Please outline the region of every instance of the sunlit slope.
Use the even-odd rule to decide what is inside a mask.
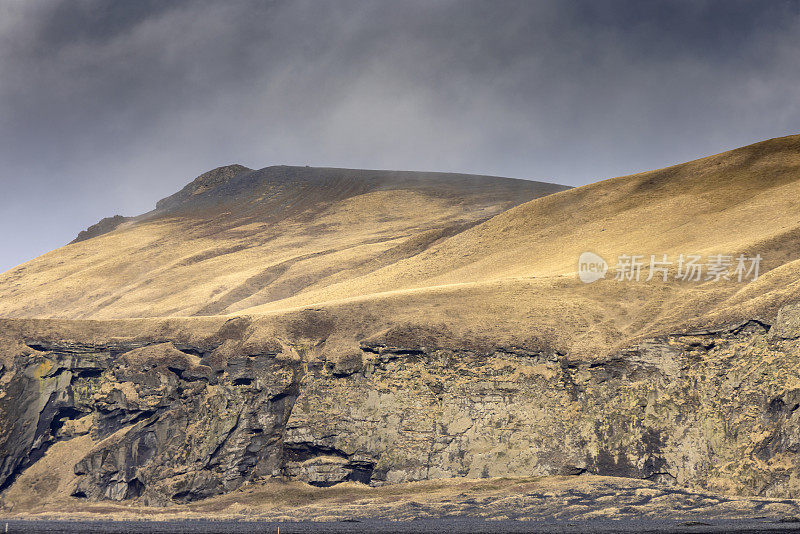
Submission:
[[[176,194],[159,202],[155,211],[130,220],[112,219],[102,222],[76,242],[4,273],[0,278],[0,315],[10,317],[108,318],[205,315],[225,313],[290,297],[301,291],[329,285],[335,281],[360,276],[416,254],[435,243],[528,200],[566,189],[562,186],[531,181],[469,175],[292,167],[269,167],[256,172],[241,166],[228,166],[204,174]]]
[[[669,168],[608,180],[572,190],[547,184],[487,177],[283,167],[252,171],[238,168],[205,175],[160,204],[156,211],[120,225],[114,231],[59,249],[4,274],[0,283],[0,314],[9,317],[109,318],[241,314],[278,316],[301,306],[322,310],[343,328],[342,337],[411,325],[432,326],[444,339],[469,337],[512,343],[541,340],[575,354],[594,354],[643,336],[752,318],[772,319],[779,305],[800,298],[800,135],[768,141]],[[674,267],[668,281],[615,282],[614,267],[620,254],[676,258],[682,254],[762,255],[761,277],[752,283],[676,280]],[[584,250],[598,253],[612,265],[606,279],[587,285],[576,279],[577,259]]]
[[[800,293],[800,178],[800,135],[775,139],[665,169],[611,179],[528,202],[436,244],[421,253],[358,277],[351,277],[336,284],[299,293],[294,297],[245,310],[254,313],[373,295],[382,299],[418,299],[419,292],[437,286],[442,304],[447,300],[481,308],[497,289],[518,287],[515,307],[503,313],[519,317],[545,305],[564,324],[575,315],[557,313],[559,309],[581,301],[579,308],[603,310],[603,320],[615,321],[615,329],[634,333],[660,322],[672,324],[690,322],[701,315],[725,313],[762,313]],[[762,256],[761,276],[756,283],[674,281],[674,266],[668,282],[619,282],[613,281],[615,265],[620,254],[643,255],[647,264],[651,254],[676,261],[681,254],[701,254],[706,261],[711,254]],[[589,286],[578,282],[576,275],[578,256],[586,250],[602,255],[612,266],[607,278]],[[495,288],[490,291],[476,289],[482,286]],[[629,301],[633,293],[637,302]]]

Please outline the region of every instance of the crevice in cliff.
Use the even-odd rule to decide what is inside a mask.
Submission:
[[[103,439],[125,427],[129,427],[146,420],[153,419],[150,423],[154,422],[160,412],[156,409],[128,411],[118,408],[108,411],[98,410],[99,417],[96,426],[96,431],[99,438]]]
[[[178,377],[179,380],[185,380],[184,375],[185,370],[176,367],[170,366],[168,366],[167,369]]]
[[[73,372],[73,376],[76,378],[87,379],[98,378],[102,376],[104,370],[99,368],[95,369],[88,368],[86,369],[81,369]]]
[[[40,441],[39,445],[30,449],[27,454],[14,468],[0,485],[0,493],[12,485],[22,473],[42,458],[50,447],[57,442],[62,440],[57,434],[67,420],[73,420],[82,417],[88,413],[77,409],[70,405],[55,406],[59,401],[57,395],[53,392],[39,414],[39,419],[36,430],[34,442]]]
[[[590,473],[587,469],[583,467],[573,466],[564,466],[562,469],[560,474],[566,476],[579,476]]]
[[[54,416],[50,424],[50,430],[51,434],[55,439],[58,435],[58,433],[68,420],[75,420],[87,415],[88,412],[79,410],[71,406],[69,406],[60,408]]]
[[[180,352],[181,352],[190,356],[198,357],[202,359],[207,354],[213,351],[215,347],[208,351],[204,351],[198,348],[187,345],[173,343],[173,347]]]
[[[346,481],[358,482],[364,484],[368,484],[371,482],[373,475],[375,466],[374,462],[351,462],[346,467],[350,468],[351,472],[347,477]]]
[[[304,462],[322,456],[329,456],[338,457],[344,459],[349,459],[349,455],[338,449],[309,442],[303,442],[301,443],[295,443],[290,447],[286,447],[286,460],[294,462]]]
[[[362,344],[361,349],[362,351],[374,354],[388,357],[388,358],[411,355],[422,355],[426,353],[426,350],[418,348],[398,347],[391,347],[384,345],[370,345]]]
[[[249,377],[241,377],[233,380],[232,383],[235,386],[248,386],[252,385],[253,381],[253,379]]]
[[[194,501],[198,500],[198,498],[193,491],[185,490],[173,494],[170,498],[171,501],[178,504],[187,504]]]
[[[137,498],[142,495],[145,489],[145,485],[137,478],[134,478],[127,482],[127,489],[123,498],[124,499],[133,499]]]

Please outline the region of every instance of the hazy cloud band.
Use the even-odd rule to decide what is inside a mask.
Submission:
[[[78,231],[106,215],[142,213],[205,170],[235,161],[254,168],[283,163],[350,167],[458,171],[537,179],[577,185],[607,177],[659,167],[764,139],[799,132],[800,117],[800,6],[799,2],[597,1],[554,2],[504,1],[304,1],[282,2],[216,1],[61,1],[0,0],[0,146],[3,238],[0,268],[4,269],[71,240]]]

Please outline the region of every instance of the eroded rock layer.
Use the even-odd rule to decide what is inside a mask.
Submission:
[[[274,339],[254,343],[245,317],[225,322],[220,335],[187,343],[183,336],[145,336],[136,340],[98,339],[85,343],[58,341],[55,332],[42,339],[22,339],[18,353],[4,359],[0,372],[0,487],[7,488],[54,444],[90,435],[92,444],[72,468],[76,478],[72,496],[94,500],[131,500],[158,505],[195,500],[231,491],[246,483],[269,478],[289,478],[323,486],[350,480],[375,485],[448,477],[480,478],[515,475],[592,474],[638,478],[728,493],[800,498],[800,462],[800,306],[785,306],[772,326],[756,320],[721,330],[657,337],[595,360],[574,359],[549,347],[438,348],[414,342],[405,345],[396,333],[364,339],[356,351],[310,356],[321,341]]]

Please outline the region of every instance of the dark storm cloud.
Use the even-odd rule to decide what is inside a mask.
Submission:
[[[509,2],[497,1],[297,2],[193,1],[52,1],[0,0],[0,144],[3,238],[0,266],[8,267],[70,240],[80,230],[105,215],[141,213],[206,169],[236,161],[255,168],[279,163],[475,172],[547,180],[576,185],[616,175],[664,166],[770,137],[797,133],[800,114],[800,9],[797,2],[597,1]]]

